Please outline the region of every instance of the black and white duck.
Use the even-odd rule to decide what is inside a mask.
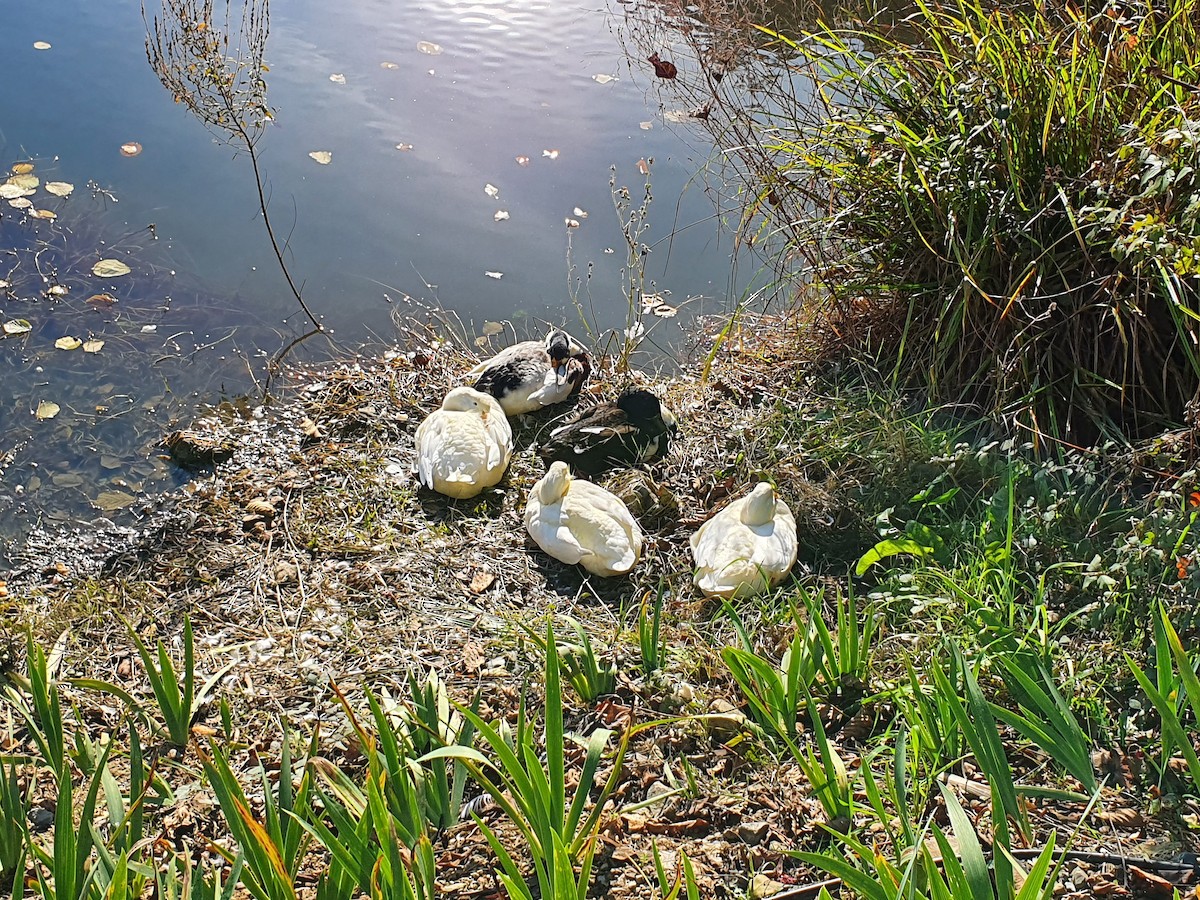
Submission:
[[[586,475],[595,475],[614,467],[629,466],[658,459],[667,452],[670,439],[678,431],[677,419],[652,392],[642,389],[630,389],[622,393],[615,402],[605,402],[589,408],[571,421],[553,430],[537,452],[547,464],[557,461],[566,462],[574,472]]]
[[[554,329],[541,341],[523,341],[508,347],[473,368],[467,376],[476,378],[474,389],[490,394],[497,399],[509,417],[537,411],[547,406],[562,402],[580,390],[592,367],[590,356],[581,344],[562,329]]]

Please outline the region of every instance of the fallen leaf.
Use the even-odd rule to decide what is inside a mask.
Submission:
[[[650,166],[646,159],[644,158],[638,160],[637,167],[638,171],[645,176],[650,174]]]
[[[641,121],[638,126],[643,130],[648,131],[653,129],[653,121]]]
[[[11,286],[9,282],[0,278],[0,291],[8,288]]]
[[[663,79],[674,79],[677,75],[677,67],[671,62],[660,59],[659,54],[656,52],[646,59],[654,66],[656,76]]]
[[[395,145],[395,149],[406,152],[412,151],[414,149],[414,145],[410,143],[399,143]]]
[[[47,192],[60,197],[67,197],[75,189],[72,184],[64,182],[47,182],[44,186]]]
[[[472,593],[479,594],[488,589],[495,581],[496,577],[493,573],[486,571],[478,571],[472,578],[469,588]]]
[[[515,156],[516,163],[520,166],[527,167],[530,163],[530,157],[522,155]]]
[[[130,157],[134,157],[140,154],[143,149],[141,144],[137,142],[125,142],[120,147],[120,152],[123,156]]]
[[[71,351],[77,349],[82,345],[82,341],[75,337],[71,336],[65,336],[55,340],[55,346],[57,349]]]
[[[559,151],[556,149],[545,149],[542,153],[543,157],[553,160],[557,159],[559,155]]]
[[[14,174],[7,182],[24,190],[34,190],[39,186],[40,180],[37,176],[29,173]]]
[[[27,196],[35,192],[33,189],[24,188],[10,181],[0,184],[0,199],[8,199],[10,200]]]
[[[568,217],[564,220],[567,228],[578,228],[580,224],[578,220]]]
[[[586,219],[588,217],[588,213],[579,207],[577,205],[573,210],[573,214],[577,217],[582,219]]]
[[[95,276],[103,278],[112,278],[128,274],[132,271],[129,266],[119,260],[113,259],[102,259],[92,266],[92,271]]]
[[[498,197],[499,189],[491,183],[486,183],[484,189],[486,194],[493,199]]]
[[[51,210],[39,209],[33,209],[30,214],[35,217],[41,219],[52,221],[57,218],[57,214]]]
[[[105,343],[103,340],[95,339],[91,339],[83,343],[82,348],[85,353],[98,353],[103,347]]]
[[[61,408],[57,403],[41,399],[36,410],[35,415],[38,420],[45,420],[53,418],[60,413]]]
[[[493,321],[486,321],[482,327],[481,331],[483,335],[488,336],[494,335],[503,332],[503,326],[501,323]]]
[[[498,222],[507,220],[510,218],[510,214],[505,210],[499,210],[493,216],[494,220]]]
[[[330,74],[329,79],[330,81],[337,84],[346,84],[346,79],[344,74],[340,73]]]
[[[672,318],[676,316],[678,312],[677,308],[665,303],[660,303],[651,309],[652,314],[661,318]]]
[[[321,165],[326,165],[330,164],[332,157],[331,151],[313,151],[308,154],[308,156]]]
[[[663,113],[663,117],[665,121],[677,124],[687,122],[690,116],[689,111],[680,110],[668,110]]]
[[[51,49],[51,44],[47,42],[43,41],[36,41],[32,44],[34,49],[43,51]]]
[[[591,79],[600,84],[607,84],[616,80],[615,77],[607,74],[594,74]]]
[[[35,169],[34,164],[29,162],[23,162],[12,165],[10,172],[15,175],[19,175],[32,173]]]
[[[386,69],[395,69],[399,68],[398,64],[389,61],[385,61],[380,63],[380,67]]]
[[[25,319],[19,319],[15,320],[10,320],[3,323],[2,329],[5,334],[12,335],[27,333],[32,330],[31,324]]]
[[[118,490],[100,492],[93,503],[94,506],[103,511],[109,512],[117,510],[136,502],[136,498],[132,495],[126,492]]]
[[[503,277],[503,273],[496,271],[485,271],[485,275],[490,278],[498,280]]]
[[[31,201],[24,197],[20,197],[8,201],[9,205],[14,208],[21,209],[27,209],[32,207],[33,205]]]
[[[417,43],[417,50],[422,53],[429,55],[439,55],[443,52],[443,48],[436,43],[423,40]]]
[[[66,296],[69,292],[69,288],[64,285],[56,284],[48,288],[46,292],[50,297],[61,297]]]
[[[86,298],[85,302],[99,305],[110,306],[118,302],[116,297],[107,293],[97,293]]]
[[[475,338],[474,341],[475,346],[481,349],[487,347],[490,342],[487,336],[481,335]]]
[[[157,324],[149,324],[145,325],[140,328],[141,333],[155,333],[157,330]]]

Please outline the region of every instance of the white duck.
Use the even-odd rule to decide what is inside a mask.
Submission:
[[[608,491],[587,481],[574,479],[565,463],[557,461],[531,489],[524,516],[527,531],[540,548],[551,556],[567,564],[581,564],[589,573],[606,577],[628,573],[635,565],[642,551],[642,534],[636,522],[623,502]]]
[[[749,495],[730,503],[700,527],[689,539],[696,565],[694,583],[707,596],[732,598],[748,596],[759,593],[783,580],[797,560],[798,546],[795,520],[787,504],[777,497],[772,486],[765,482],[757,485]]]
[[[526,414],[565,400],[580,390],[592,369],[591,359],[582,345],[563,330],[554,329],[541,341],[524,341],[505,348],[491,358],[475,366],[466,376],[476,378],[474,387],[495,397],[509,416]]]
[[[416,452],[413,468],[423,486],[454,498],[469,498],[498,483],[506,470],[513,451],[512,432],[503,410],[493,397],[468,387],[457,387],[447,394],[440,409],[429,415],[418,427],[415,434]]]

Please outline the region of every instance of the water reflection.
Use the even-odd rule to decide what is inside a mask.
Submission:
[[[267,52],[268,101],[278,114],[261,142],[264,182],[291,268],[315,308],[346,349],[361,341],[390,341],[395,300],[407,295],[457,311],[474,334],[489,320],[533,318],[577,327],[573,283],[596,328],[621,334],[627,323],[623,239],[609,181],[641,193],[640,160],[654,159],[647,288],[685,311],[669,328],[691,311],[724,308],[742,289],[729,275],[732,246],[719,230],[711,202],[694,178],[709,150],[687,124],[666,126],[644,74],[627,67],[604,10],[565,3],[429,3],[374,0],[341,4],[296,0],[274,6]],[[0,515],[5,523],[65,514],[97,515],[95,478],[124,478],[136,497],[180,477],[163,469],[148,439],[193,414],[197,402],[253,388],[249,370],[294,334],[296,306],[279,277],[258,212],[252,171],[165,92],[146,63],[144,26],[136,4],[57,0],[52,4],[20,4],[8,10],[0,45],[0,78],[23,88],[6,94],[0,164],[34,159],[40,173],[79,185],[58,221],[65,235],[84,235],[90,266],[103,246],[142,233],[153,262],[139,270],[111,317],[70,305],[93,289],[82,285],[23,341],[0,341],[0,451],[8,460],[0,484]],[[92,358],[53,350],[52,337],[86,323],[112,342]],[[34,394],[50,389],[73,399],[59,419],[38,422],[31,412]],[[129,410],[97,419],[95,390],[109,385]],[[11,295],[2,300],[4,317],[33,318],[31,297]],[[47,468],[84,482],[45,493]],[[14,214],[3,207],[4,247],[18,246]],[[120,146],[134,140],[145,148],[137,157],[121,156]],[[421,40],[441,45],[439,56],[419,52]],[[81,188],[91,180],[108,191],[92,197]],[[323,167],[308,156],[320,149],[332,155]],[[158,322],[158,335],[131,329]],[[652,349],[647,365],[664,361]]]

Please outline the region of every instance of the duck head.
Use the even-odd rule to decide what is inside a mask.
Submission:
[[[569,468],[565,462],[556,461],[550,467],[547,473],[540,481],[538,487],[538,498],[544,507],[558,502],[567,494],[572,477]]]
[[[661,420],[665,430],[674,433],[678,428],[677,419],[671,411],[661,404],[657,396],[645,389],[634,389],[623,392],[616,402],[618,407],[623,410],[632,422],[645,426]]]
[[[484,399],[486,395],[484,395],[470,387],[457,387],[448,392],[442,403],[442,409],[450,411],[477,411],[482,415],[486,415],[487,407]]]
[[[557,369],[573,357],[587,356],[586,349],[575,339],[566,332],[560,329],[555,329],[548,334],[546,341],[546,349],[551,361],[552,368]]]
[[[776,497],[773,486],[766,482],[760,482],[752,491],[741,511],[740,518],[743,523],[749,526],[758,526],[763,525],[773,520],[776,507]]]

